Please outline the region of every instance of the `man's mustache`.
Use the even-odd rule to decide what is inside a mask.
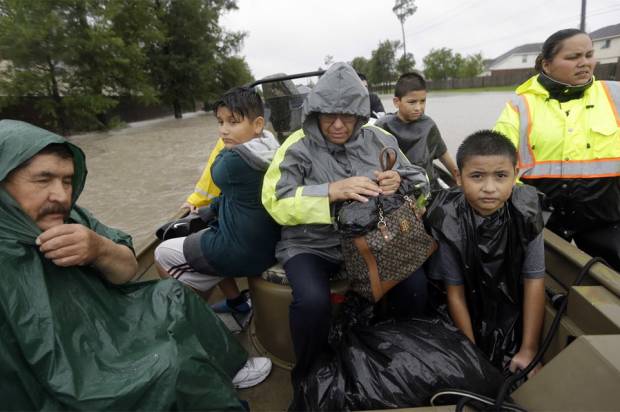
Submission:
[[[70,211],[70,208],[66,206],[59,203],[47,203],[40,209],[38,214],[40,218],[50,214],[61,214],[67,217]]]

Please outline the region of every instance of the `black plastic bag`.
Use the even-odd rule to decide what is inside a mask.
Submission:
[[[343,202],[338,209],[337,216],[338,230],[343,236],[351,237],[364,235],[370,231],[377,228],[377,224],[379,221],[379,203],[386,215],[396,210],[403,205],[405,201],[404,196],[397,194],[387,196],[381,196],[374,198],[369,198],[368,202],[350,201]]]
[[[156,230],[156,237],[163,241],[169,239],[188,236],[189,234],[197,232],[208,227],[217,218],[211,207],[204,207],[198,209],[197,213],[191,213],[186,216],[164,224]]]
[[[296,384],[291,410],[352,410],[415,407],[429,405],[431,396],[442,389],[450,388],[466,390],[489,396],[494,396],[503,380],[502,374],[486,360],[484,354],[454,327],[439,319],[412,319],[383,321],[373,324],[376,320],[370,303],[360,298],[349,295],[341,316],[335,322],[330,335],[330,342],[333,352],[317,359],[304,379]]]

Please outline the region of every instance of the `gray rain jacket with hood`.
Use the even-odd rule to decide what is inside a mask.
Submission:
[[[302,128],[290,136],[277,152],[265,176],[262,194],[263,205],[275,220],[283,226],[281,239],[276,248],[276,256],[281,263],[301,253],[310,253],[337,263],[341,262],[340,237],[334,225],[335,204],[330,204],[328,194],[329,183],[355,176],[366,176],[374,180],[374,171],[381,170],[379,155],[382,149],[389,146],[397,149],[398,157],[394,168],[401,176],[401,191],[409,192],[417,187],[425,195],[428,191],[428,180],[424,169],[411,164],[399,149],[395,137],[381,129],[367,124],[370,113],[370,104],[368,92],[352,67],[344,63],[336,63],[323,75],[305,100],[302,118]],[[318,124],[319,113],[355,114],[359,118],[350,139],[342,145],[334,144],[325,139]]]

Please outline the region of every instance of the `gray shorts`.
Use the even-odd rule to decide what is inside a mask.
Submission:
[[[154,255],[156,261],[170,276],[195,289],[202,292],[206,292],[212,288],[225,278],[223,277],[197,272],[188,264],[183,252],[183,244],[186,238],[182,237],[167,240],[161,243],[155,250]]]

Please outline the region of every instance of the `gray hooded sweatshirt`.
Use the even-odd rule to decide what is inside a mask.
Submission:
[[[263,205],[275,220],[283,226],[281,240],[276,247],[276,257],[282,263],[300,253],[310,253],[337,263],[341,263],[340,236],[334,226],[335,204],[329,202],[328,191],[329,183],[355,176],[365,176],[375,180],[374,172],[381,170],[379,155],[382,149],[389,146],[397,149],[398,157],[394,168],[401,176],[401,190],[407,192],[417,188],[424,194],[428,193],[428,180],[424,169],[411,164],[399,149],[395,137],[377,127],[365,124],[370,116],[370,102],[368,92],[352,67],[344,63],[336,63],[323,75],[305,99],[302,118],[303,127],[288,138],[277,152],[265,176],[262,194]],[[318,123],[319,113],[332,113],[353,114],[359,117],[351,137],[346,143],[340,145],[331,143],[323,136]]]

